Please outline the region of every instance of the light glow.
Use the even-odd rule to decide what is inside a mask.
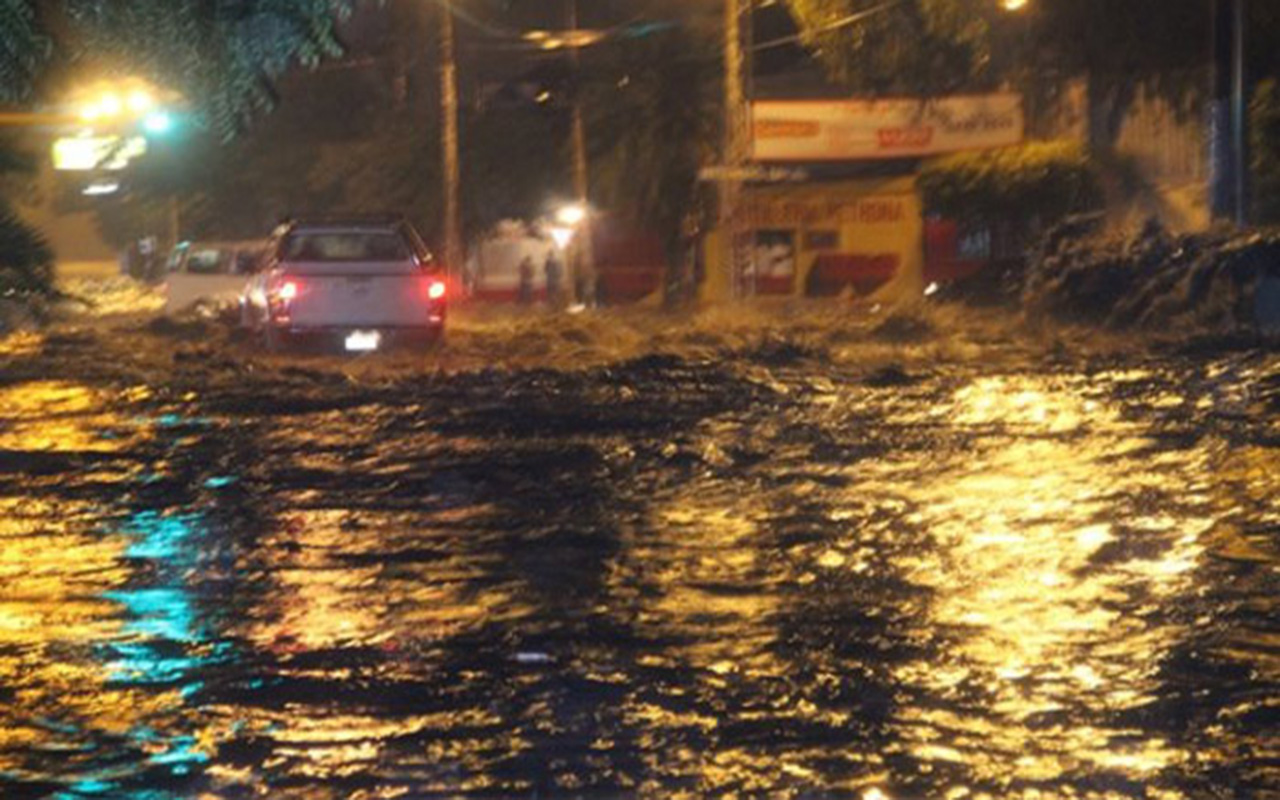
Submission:
[[[565,227],[551,227],[548,232],[558,248],[563,249],[567,248],[574,238],[574,233],[573,229]]]
[[[168,132],[172,129],[173,123],[171,115],[166,112],[161,111],[150,114],[146,117],[143,123],[143,127],[148,133],[160,135]]]
[[[112,194],[118,191],[120,187],[119,183],[115,182],[92,183],[83,190],[83,194],[87,196],[99,196]]]
[[[136,113],[144,113],[149,111],[155,106],[155,99],[150,93],[144,90],[139,89],[134,91],[129,95],[128,102],[128,107],[131,112]]]
[[[429,298],[433,300],[438,300],[443,298],[446,293],[446,286],[443,282],[437,281],[433,281],[430,285],[428,291]]]
[[[580,224],[587,218],[586,210],[580,205],[571,205],[560,208],[557,212],[556,217],[557,221],[563,225],[572,227]]]

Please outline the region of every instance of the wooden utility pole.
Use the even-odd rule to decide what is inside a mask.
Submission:
[[[442,130],[442,166],[444,205],[443,235],[445,267],[451,277],[462,273],[463,265],[463,253],[460,226],[460,183],[457,76],[454,23],[451,0],[442,0],[439,5],[440,13],[440,50],[441,100],[443,121]]]
[[[569,45],[572,69],[572,135],[574,191],[578,202],[584,212],[577,239],[577,258],[574,292],[582,294],[576,298],[579,302],[591,304],[596,300],[596,277],[592,216],[592,209],[590,203],[589,167],[582,99],[582,89],[580,73],[580,56],[576,34],[579,27],[578,0],[569,0],[569,20],[570,40]]]
[[[723,164],[731,170],[745,166],[750,156],[749,110],[746,103],[745,72],[746,59],[743,44],[743,13],[750,13],[751,0],[725,0],[724,43],[724,108]],[[728,240],[728,261],[725,267],[729,272],[729,283],[734,298],[745,295],[744,277],[748,250],[741,212],[742,184],[737,178],[719,182],[719,217],[721,230]]]

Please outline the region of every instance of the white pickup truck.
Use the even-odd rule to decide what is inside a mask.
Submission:
[[[281,227],[273,236],[263,268],[249,283],[241,300],[243,321],[261,334],[268,349],[280,350],[302,339],[331,341],[349,352],[369,352],[401,341],[428,343],[438,339],[445,325],[448,292],[445,276],[411,226],[404,222],[295,222]]]

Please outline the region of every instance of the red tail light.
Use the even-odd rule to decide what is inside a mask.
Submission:
[[[447,288],[445,283],[437,280],[429,283],[427,293],[430,300],[439,300],[444,298],[446,294]]]
[[[268,304],[270,316],[280,322],[286,322],[290,317],[290,305],[299,295],[302,287],[296,280],[281,280],[272,283],[268,290]]]

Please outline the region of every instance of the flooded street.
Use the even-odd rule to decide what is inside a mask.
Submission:
[[[206,385],[177,369],[171,380],[99,354],[94,338],[25,336],[0,347],[0,790],[4,798],[376,798],[442,796],[748,796],[886,798],[1280,798],[1280,356],[1249,351],[1099,355],[989,350],[951,361],[869,366],[784,342],[709,356],[702,351],[654,353],[581,369],[403,370],[367,381],[322,358],[285,370],[233,370]]]

